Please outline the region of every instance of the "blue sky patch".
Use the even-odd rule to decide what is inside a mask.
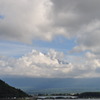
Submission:
[[[0,19],[4,19],[5,16],[1,15],[0,14]]]
[[[76,41],[76,38],[68,39],[63,36],[58,36],[56,37],[51,41],[35,40],[34,39],[33,44],[36,48],[37,47],[43,48],[43,47],[51,49],[55,49],[55,50],[64,52],[64,53],[70,50],[75,46],[76,46],[75,39]]]

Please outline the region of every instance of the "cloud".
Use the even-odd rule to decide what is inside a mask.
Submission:
[[[100,15],[99,11],[100,7],[100,1],[98,0],[88,0],[81,1],[83,0],[61,0],[63,1],[57,0],[33,0],[35,1],[29,0],[22,0],[18,1],[12,0],[5,1],[7,0],[1,0],[0,3],[0,15],[2,15],[5,17],[2,19],[0,19],[0,39],[18,41],[28,43],[32,43],[32,40],[35,39],[40,39],[49,41],[53,39],[56,35],[62,35],[66,37],[67,38],[76,38],[77,45],[73,48],[72,52],[80,52],[84,51],[89,50],[95,53],[99,53],[100,49],[99,47],[100,39],[100,34],[99,36],[100,28]]]
[[[100,44],[100,34],[99,36],[100,30],[100,12],[99,14],[100,5],[99,7],[100,2],[99,0],[93,1],[95,0],[87,0],[89,1],[85,0],[84,1],[80,0],[61,0],[63,1],[57,0],[52,0],[53,4],[54,4],[53,8],[54,18],[53,16],[54,22],[54,26],[57,27],[62,27],[65,31],[66,32],[62,35],[64,35],[68,38],[74,38],[72,37],[76,38],[76,43],[77,45],[73,48],[72,52],[80,52],[89,50],[90,51],[94,53],[96,53],[98,54],[100,50],[99,46]]]
[[[19,58],[9,58],[1,56],[0,59],[0,76],[4,76],[2,75],[9,76],[20,76],[35,77],[52,78],[75,78],[92,77],[99,77],[100,75],[98,72],[100,68],[100,59],[98,58],[93,54],[89,52],[83,57],[72,57],[74,58],[72,62],[71,60],[70,63],[67,59],[66,61],[66,57],[68,58],[68,56],[65,57],[64,56],[62,52],[58,52],[54,50],[51,50],[46,53],[45,54],[36,50],[31,50],[33,51],[29,53],[24,56],[23,56]],[[74,60],[79,60],[76,62],[74,62]]]
[[[99,21],[100,17],[99,10],[100,6],[99,8],[100,1],[98,0],[95,1],[95,2],[92,0],[87,0],[89,1],[85,0],[84,1],[80,0],[75,0],[77,1],[71,0],[61,0],[63,1],[57,0],[52,0],[52,1],[54,4],[54,8],[53,12],[54,11],[55,18],[54,22],[55,20],[55,26],[59,27],[58,26],[59,24],[59,26],[64,28],[68,31],[69,35],[68,33],[69,36],[76,35],[76,34],[80,29],[82,27],[85,25],[86,25],[96,19],[98,19]]]
[[[63,1],[57,0],[33,0],[35,1],[29,0],[22,0],[18,1],[12,0],[5,1],[7,0],[1,0],[0,3],[0,14],[4,16],[4,20],[0,20],[0,38],[3,39],[19,41],[29,43],[31,43],[33,39],[39,39],[48,40],[48,41],[52,40],[54,36],[58,35],[62,35],[66,36],[66,38],[78,37],[84,30],[84,25],[88,26],[89,22],[90,24],[95,20],[100,20],[100,12],[99,14],[100,5],[99,7],[100,1],[98,0],[90,0],[86,1],[88,0],[81,1],[83,0],[61,0]]]
[[[76,38],[76,46],[70,51],[74,53],[76,52],[91,51],[93,53],[98,54],[96,55],[100,54],[100,46],[99,48],[100,42],[100,12],[99,14],[100,5],[99,7],[100,2],[99,0],[93,1],[95,0],[74,0],[61,0],[63,1],[57,0],[52,0],[52,1],[54,5],[53,11],[55,16],[54,17],[54,22],[55,27],[62,27],[65,31],[64,35],[68,38],[72,38],[72,37]]]
[[[100,46],[99,48],[100,42],[100,33],[99,35],[100,31],[100,21],[98,20],[96,20],[86,25],[84,25],[84,26],[80,32],[82,33],[78,35],[77,39],[77,43],[78,45],[77,46],[73,48],[72,52],[80,52],[88,50],[96,54],[99,54],[100,52],[99,53],[100,49]]]
[[[100,59],[100,10],[99,12],[100,6],[100,0],[47,0],[22,0],[18,1],[12,0],[0,0],[0,12],[1,18],[3,14],[3,18],[4,19],[0,18],[0,39],[4,40],[8,40],[17,41],[28,43],[32,43],[33,39],[40,39],[50,41],[57,35],[62,35],[70,39],[75,38],[76,46],[70,51],[71,53],[80,52],[84,52],[84,54],[82,57],[72,56],[72,62],[66,62],[66,59],[64,59],[64,55],[55,51],[50,50],[47,54],[41,53],[43,52],[34,51],[22,57],[14,59],[6,58],[2,58],[1,56],[0,65],[1,65],[0,70],[2,74],[7,73],[5,74],[18,75],[23,75],[35,77],[67,77],[90,77],[88,76],[95,77],[100,76],[97,70],[99,70],[100,64],[99,65]]]
[[[44,53],[34,50],[32,50],[32,52],[25,55],[25,56],[18,58],[15,59],[13,58],[0,57],[0,71],[2,71],[0,75],[11,75],[22,76],[37,77],[62,77],[61,75],[65,74],[65,73],[70,71],[72,66],[72,65],[64,61],[63,60],[63,54],[59,52],[53,51],[55,50],[51,50],[46,54],[42,54]]]
[[[30,43],[32,40],[33,39],[37,37],[40,38],[41,36],[48,40],[49,38],[50,40],[51,34],[50,37],[48,33],[48,36],[44,29],[43,31],[42,27],[49,27],[49,26],[52,22],[52,21],[49,17],[51,16],[49,15],[51,11],[52,3],[50,0],[33,0],[35,1],[29,0],[22,0],[18,1],[12,0],[5,1],[7,0],[1,0],[0,3],[0,14],[3,14],[5,18],[4,19],[0,21],[0,38],[3,39],[13,40],[20,41],[28,43]],[[42,34],[43,33],[45,34]]]
[[[81,1],[83,0],[61,0],[63,1],[57,0],[33,0],[35,1],[29,0],[24,0],[16,1],[11,0],[5,1],[7,0],[1,0],[0,3],[0,15],[2,15],[5,17],[1,20],[0,21],[0,39],[12,40],[25,42],[27,43],[31,43],[33,39],[35,39],[52,40],[53,37],[60,34],[66,36],[66,38],[70,38],[75,37],[77,38],[77,43],[80,45],[79,48],[85,48],[91,49],[91,46],[97,46],[99,45],[100,35],[99,37],[100,27],[100,12],[99,14],[100,5],[99,7],[100,1],[98,0],[90,0],[86,1],[88,0]]]

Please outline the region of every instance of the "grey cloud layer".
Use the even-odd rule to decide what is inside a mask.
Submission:
[[[96,20],[100,21],[100,15],[99,11],[100,7],[100,0],[77,0],[35,0],[34,1],[30,0],[22,0],[18,1],[12,0],[1,0],[0,3],[0,14],[6,17],[3,18],[5,19],[0,20],[0,38],[3,39],[13,40],[25,42],[29,42],[29,44],[32,40],[33,39],[40,38],[44,40],[51,40],[55,35],[59,35],[60,34],[64,35],[68,38],[73,36],[77,36],[76,37],[84,31],[84,25],[86,26]]]
[[[55,16],[54,15],[54,20],[55,24],[54,22],[55,27],[62,27],[65,32],[64,35],[68,38],[76,37],[77,40],[76,41],[78,45],[77,46],[73,48],[72,52],[79,52],[83,51],[88,50],[94,53],[98,53],[100,50],[100,46],[99,48],[100,42],[100,15],[99,11],[100,7],[100,0],[94,0],[96,1],[92,0],[52,0],[52,1],[54,5],[53,12]]]
[[[19,41],[26,42],[31,42],[32,40],[33,39],[37,37],[39,38],[43,36],[45,39],[49,39],[49,36],[46,34],[45,34],[44,30],[41,29],[41,27],[45,27],[49,26],[50,23],[51,25],[51,21],[49,17],[49,13],[51,12],[51,8],[52,4],[49,0],[32,0],[34,1],[30,0],[22,0],[14,1],[16,0],[11,0],[5,1],[7,0],[1,0],[0,3],[0,14],[4,15],[5,16],[3,20],[0,20],[0,38],[3,39],[7,39]]]

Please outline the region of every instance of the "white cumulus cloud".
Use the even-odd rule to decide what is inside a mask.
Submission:
[[[19,76],[36,77],[53,78],[75,78],[92,77],[100,77],[99,71],[100,69],[100,59],[98,58],[93,54],[89,52],[83,57],[72,57],[75,58],[71,61],[66,60],[67,54],[65,58],[61,52],[58,52],[54,50],[47,51],[49,52],[45,54],[36,50],[31,50],[33,51],[29,53],[24,56],[23,56],[19,58],[14,58],[0,57],[0,76],[4,76],[2,75],[9,76]],[[79,60],[76,62],[72,61],[74,60]]]
[[[17,59],[16,57],[16,59],[12,58],[11,60],[11,58],[1,57],[0,60],[0,71],[1,71],[0,75],[11,75],[22,76],[37,77],[62,77],[62,75],[70,72],[72,67],[72,65],[68,63],[63,63],[66,61],[62,61],[62,58],[61,58],[63,54],[59,52],[54,51],[56,50],[51,50],[46,54],[43,53],[36,50],[32,50],[32,52],[27,54],[26,55],[21,57]]]

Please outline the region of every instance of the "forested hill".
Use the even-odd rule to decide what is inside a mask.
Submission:
[[[0,80],[0,98],[5,98],[10,97],[8,98],[13,97],[18,97],[16,98],[23,97],[28,97],[29,95],[22,91],[22,90],[14,88],[15,87],[10,86],[6,83],[4,81]]]

